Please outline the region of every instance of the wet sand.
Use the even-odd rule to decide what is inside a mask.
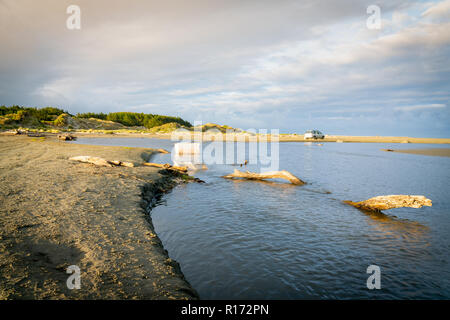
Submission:
[[[97,156],[112,160],[119,160],[140,163],[149,159],[152,149],[79,145],[60,141],[53,138],[32,138],[24,136],[0,136],[0,299],[194,299],[199,296],[184,278],[177,263],[169,258],[154,230],[150,219],[145,209],[154,198],[173,187],[175,183],[172,177],[160,174],[156,168],[146,167],[97,167],[93,165],[69,161],[69,157],[83,155]],[[66,270],[69,265],[77,265],[81,271],[81,289],[68,290],[66,283],[68,276]]]
[[[415,149],[395,150],[391,151],[394,152],[412,154],[422,155],[433,156],[450,157],[450,148],[429,148],[425,149]]]

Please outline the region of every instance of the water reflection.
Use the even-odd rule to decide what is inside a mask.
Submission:
[[[260,180],[234,179],[229,179],[229,181],[238,184],[242,183],[251,185],[257,183],[261,184],[262,185],[270,186],[283,189],[293,189],[298,188],[300,187],[289,182],[284,182],[265,180]]]
[[[378,232],[400,239],[411,241],[423,240],[424,237],[427,236],[430,230],[428,227],[418,222],[405,219],[401,219],[394,216],[389,215],[382,212],[372,212],[354,208],[365,214],[368,224],[372,227]]]

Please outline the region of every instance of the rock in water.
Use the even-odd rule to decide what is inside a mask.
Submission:
[[[364,201],[357,202],[347,201],[343,201],[346,203],[355,207],[366,211],[370,211],[379,212],[382,210],[386,210],[390,209],[403,207],[420,208],[423,206],[432,206],[432,201],[424,196],[420,195],[387,195],[381,196],[374,197]]]

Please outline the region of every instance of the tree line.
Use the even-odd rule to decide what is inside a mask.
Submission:
[[[87,112],[89,113],[79,113],[74,117],[83,118],[93,118],[121,123],[126,126],[145,126],[146,128],[150,128],[168,123],[174,122],[187,127],[192,127],[191,123],[179,117],[167,116],[161,115],[129,112],[97,113]],[[4,106],[0,106],[0,116],[3,116],[15,114],[20,114],[22,119],[24,115],[33,116],[40,121],[52,121],[60,115],[65,113],[74,116],[62,109],[53,107],[38,108],[30,107],[22,107],[17,105],[8,107]]]
[[[58,116],[64,113],[68,113],[68,112],[58,108],[52,107],[48,107],[37,109],[39,108],[27,107],[22,107],[17,105],[8,107],[4,106],[0,106],[0,116],[5,116],[11,114],[18,114],[22,115],[33,116],[40,121],[52,121]]]
[[[78,113],[76,117],[83,118],[94,118],[116,122],[120,123],[126,126],[145,126],[146,128],[150,128],[168,123],[174,122],[187,127],[192,127],[191,123],[179,117],[167,116],[154,114],[150,114],[129,112],[116,112],[107,114],[103,113]]]

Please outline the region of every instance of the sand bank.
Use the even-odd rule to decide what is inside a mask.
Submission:
[[[174,186],[173,178],[159,174],[158,169],[149,167],[121,167],[109,168],[68,161],[69,156],[88,155],[140,163],[151,155],[151,149],[78,145],[58,141],[53,138],[32,138],[24,136],[0,136],[0,298],[5,299],[188,299],[197,298],[197,294],[184,278],[177,263],[169,258],[154,230],[150,218],[144,209],[154,197]],[[68,290],[66,283],[67,279],[66,267],[77,264],[81,271],[81,289]]]
[[[412,154],[424,155],[433,156],[450,157],[450,148],[427,148],[425,149],[414,149],[396,150],[392,150],[392,152],[394,152]]]
[[[425,138],[403,137],[373,136],[327,136],[323,139],[316,140],[304,139],[303,135],[286,134],[279,135],[279,142],[337,142],[348,143],[352,142],[357,143],[414,143],[437,144],[450,144],[450,138]],[[121,133],[107,134],[83,132],[75,132],[74,135],[81,137],[126,137],[130,138],[135,137],[143,137],[161,139],[171,139],[172,135],[169,133],[156,134],[148,133]],[[270,135],[266,136],[243,134],[236,134],[228,136],[224,134],[221,138],[225,141],[256,141],[259,139],[267,139],[267,142],[271,140]],[[209,141],[212,139],[213,135],[204,134],[202,137],[204,141]],[[187,138],[195,140],[195,135],[191,134],[190,136],[186,136]]]

